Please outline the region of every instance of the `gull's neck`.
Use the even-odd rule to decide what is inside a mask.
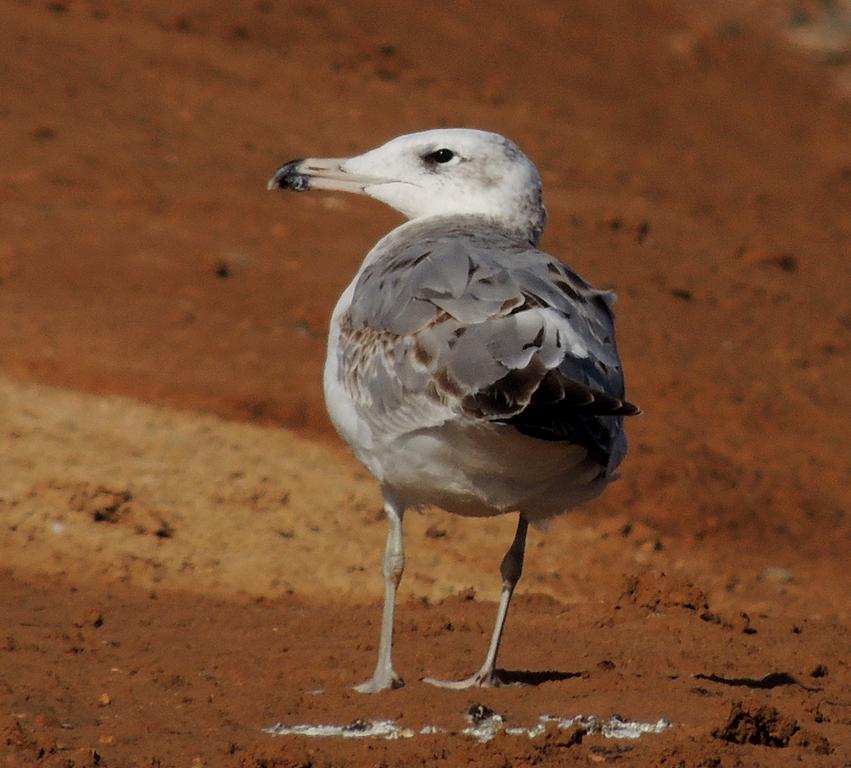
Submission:
[[[384,185],[377,185],[366,192],[369,196],[386,204],[403,214],[411,225],[422,225],[438,219],[464,218],[484,226],[519,234],[529,244],[536,246],[546,224],[547,215],[543,202],[540,182],[526,184],[501,193],[466,197],[451,193],[445,196],[438,194],[425,199],[412,200],[399,195],[397,190]]]

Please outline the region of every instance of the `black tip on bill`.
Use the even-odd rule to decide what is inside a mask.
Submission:
[[[268,190],[280,189],[298,191],[305,191],[309,189],[309,177],[301,173],[297,170],[303,161],[302,159],[297,159],[288,162],[281,166],[274,174],[269,181],[267,187]]]

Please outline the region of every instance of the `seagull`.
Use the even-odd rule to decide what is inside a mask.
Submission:
[[[377,241],[333,309],[323,381],[327,410],[338,432],[381,485],[388,530],[383,562],[385,593],[377,663],[372,677],[355,689],[366,694],[403,686],[392,664],[392,643],[396,594],[404,569],[403,517],[406,510],[434,506],[466,517],[519,513],[515,536],[501,563],[502,590],[490,644],[480,670],[462,681],[424,680],[450,689],[506,684],[495,665],[511,597],[522,572],[528,525],[545,528],[546,521],[599,495],[614,478],[627,450],[622,418],[641,412],[624,398],[623,372],[615,341],[612,292],[595,289],[565,264],[537,248],[546,220],[539,171],[515,144],[499,134],[471,129],[435,129],[401,136],[365,153],[347,158],[292,160],[282,165],[269,180],[268,189],[341,191],[369,196],[401,212],[408,220]]]

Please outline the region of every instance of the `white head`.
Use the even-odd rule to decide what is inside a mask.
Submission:
[[[498,134],[470,129],[437,129],[398,137],[377,148],[350,158],[311,158],[287,162],[272,177],[268,187],[296,190],[327,189],[365,194],[398,210],[410,219],[451,215],[476,215],[490,218],[512,229],[520,229],[536,242],[545,224],[546,214],[542,201],[541,182],[537,169],[515,144]]]

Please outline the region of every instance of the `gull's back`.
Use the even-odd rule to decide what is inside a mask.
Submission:
[[[334,314],[325,389],[332,420],[360,458],[382,482],[409,505],[434,504],[462,514],[484,515],[518,510],[534,521],[554,515],[601,493],[627,451],[621,418],[638,410],[624,400],[623,374],[615,342],[610,292],[596,290],[565,265],[534,247],[524,236],[477,217],[443,216],[407,223],[376,244]]]

